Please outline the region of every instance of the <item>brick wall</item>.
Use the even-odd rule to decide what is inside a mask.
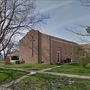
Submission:
[[[60,56],[61,60],[60,62],[64,62],[62,61],[66,59],[66,58],[70,58],[74,61],[75,60],[77,55],[77,51],[78,45],[76,44],[71,43],[60,40],[57,39],[52,37],[51,40],[51,63],[54,64],[58,62],[57,59],[58,61],[57,54],[58,50],[60,52]]]
[[[39,32],[40,31],[31,30],[31,31],[27,33],[27,35],[20,40],[20,57],[21,61],[22,59],[26,62],[24,63],[39,63],[52,64],[56,64],[57,62],[57,52],[61,53],[60,54],[61,61],[60,62],[62,62],[62,60],[67,59],[65,58],[70,58],[74,61],[76,58],[78,50],[78,45],[75,43],[67,41],[57,38],[56,38],[52,36],[47,35]],[[33,47],[32,44],[32,40],[33,42]],[[33,36],[33,41],[32,39]]]
[[[41,58],[42,62],[47,63],[45,64],[50,64],[50,43],[49,36],[44,34],[41,34]]]
[[[28,32],[26,36],[20,40],[20,58],[22,61],[22,58],[25,62],[26,63],[38,63],[38,32],[36,32],[33,30],[29,32]],[[32,35],[33,37],[33,47],[32,46]],[[33,53],[32,51],[32,47],[33,49]]]

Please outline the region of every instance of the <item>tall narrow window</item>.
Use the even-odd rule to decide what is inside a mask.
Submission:
[[[60,51],[57,51],[57,62],[60,62],[61,56],[60,55]]]

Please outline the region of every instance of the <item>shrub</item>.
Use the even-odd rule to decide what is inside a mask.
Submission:
[[[89,62],[90,64],[90,56],[88,55],[80,55],[77,60],[78,64],[81,66],[85,68],[86,67]]]
[[[78,55],[77,61],[79,65],[85,68],[86,67],[89,62],[90,64],[90,55],[86,52],[82,50],[79,51],[79,57]]]

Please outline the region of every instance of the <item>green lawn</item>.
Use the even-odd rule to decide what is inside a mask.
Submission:
[[[55,65],[43,64],[12,64],[10,65],[0,64],[0,67],[13,68],[20,68],[30,70],[39,70],[52,67],[57,66]]]
[[[61,65],[61,67],[59,67],[49,70],[49,72],[54,72],[61,73],[72,74],[85,75],[89,75],[90,77],[90,66],[86,67],[88,68],[83,68],[78,65]]]
[[[41,74],[36,74],[38,75],[31,76],[27,78],[26,78],[20,82],[16,85],[15,85],[11,87],[15,90],[90,90],[90,80],[75,79],[73,78],[62,77],[49,75],[47,74],[48,75],[43,74],[45,75]]]
[[[0,85],[11,81],[16,79],[26,74],[27,74],[27,73],[19,71],[11,70],[0,69]]]

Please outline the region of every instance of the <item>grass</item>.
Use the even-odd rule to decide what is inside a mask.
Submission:
[[[11,70],[0,69],[0,85],[6,83],[7,83],[20,77],[26,74],[27,73],[19,71]]]
[[[0,64],[4,63],[4,61],[0,59]]]
[[[57,65],[42,64],[12,64],[10,65],[0,64],[0,67],[13,68],[20,68],[30,70],[39,70],[52,67]]]
[[[61,67],[59,67],[49,70],[49,72],[55,72],[60,73],[73,74],[83,75],[87,75],[90,76],[90,66],[89,66],[86,68],[81,67],[78,65],[61,65]]]
[[[73,78],[62,77],[50,75],[36,74],[38,75],[31,76],[26,78],[20,82],[16,85],[13,85],[15,86],[10,88],[13,88],[15,90],[90,90],[90,80],[75,79]],[[69,82],[72,81],[72,83]]]

